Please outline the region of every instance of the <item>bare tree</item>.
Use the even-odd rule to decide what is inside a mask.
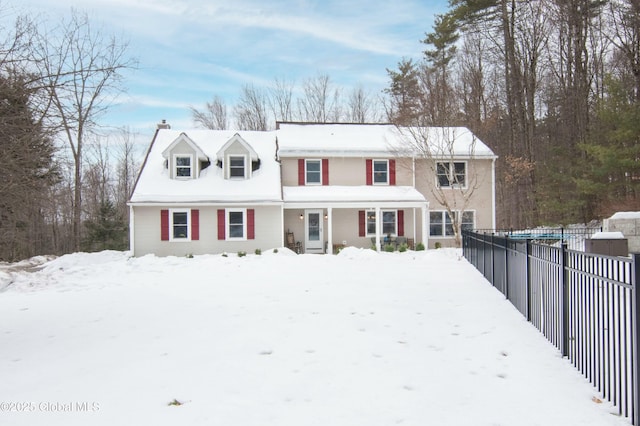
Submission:
[[[229,127],[228,122],[227,106],[222,98],[216,95],[211,102],[207,102],[204,110],[199,110],[194,107],[190,107],[192,118],[196,126],[202,127],[206,129],[219,130],[225,130]]]
[[[285,79],[280,79],[276,78],[273,85],[269,90],[270,95],[269,100],[272,113],[276,121],[292,121],[294,116],[293,111],[293,95],[294,83],[286,81]]]
[[[71,150],[74,164],[73,231],[74,249],[80,249],[82,222],[82,179],[83,151],[85,139],[97,125],[97,118],[107,110],[114,96],[122,90],[122,73],[135,66],[135,61],[127,57],[128,44],[120,41],[114,36],[105,36],[101,31],[93,29],[87,15],[74,10],[69,21],[64,23],[54,31],[40,33],[35,50],[34,60],[38,67],[48,93],[50,104],[46,111],[55,128],[63,135]]]
[[[264,91],[255,87],[251,84],[243,86],[241,96],[237,104],[234,109],[237,127],[238,129],[243,130],[264,131],[268,130],[268,115],[267,98]]]
[[[379,119],[376,114],[375,103],[370,93],[366,91],[362,85],[358,85],[357,87],[353,88],[349,95],[347,109],[347,121],[353,123],[360,123],[377,122]]]
[[[455,243],[458,248],[461,244],[461,232],[466,219],[464,215],[471,204],[476,190],[490,178],[490,170],[484,172],[478,166],[477,139],[475,135],[465,129],[454,127],[396,127],[400,135],[401,145],[394,148],[399,158],[417,158],[416,168],[420,181],[420,185],[426,185],[432,196],[431,208],[436,209],[438,204],[445,210],[450,220]]]
[[[305,81],[303,85],[303,90],[304,96],[298,100],[301,119],[304,121],[317,123],[338,122],[341,116],[340,103],[339,105],[340,90],[332,84],[330,77],[326,74],[320,74],[314,78],[310,78]]]

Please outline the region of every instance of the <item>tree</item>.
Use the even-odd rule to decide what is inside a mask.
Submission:
[[[269,100],[271,111],[276,121],[292,121],[294,116],[293,105],[293,95],[294,83],[286,81],[285,79],[280,79],[276,78],[269,90],[270,95]]]
[[[340,102],[340,90],[332,84],[330,77],[326,74],[319,74],[314,78],[310,78],[305,81],[303,85],[303,97],[298,100],[301,119],[304,121],[318,123],[336,122],[340,121],[341,115]]]
[[[370,93],[367,92],[361,84],[353,88],[349,95],[347,107],[347,121],[351,123],[370,123],[380,121],[376,114],[375,103]]]
[[[224,101],[220,97],[216,95],[211,102],[207,102],[204,110],[199,110],[194,107],[190,107],[193,122],[198,126],[206,129],[219,130],[226,130],[228,127],[228,120],[227,107]]]
[[[250,84],[243,86],[241,96],[237,104],[234,109],[237,127],[240,130],[263,131],[268,130],[268,115],[267,98],[264,91]]]
[[[45,112],[54,129],[60,132],[68,144],[72,154],[74,171],[73,180],[74,191],[73,202],[73,233],[74,249],[79,250],[81,241],[82,221],[82,170],[85,138],[96,128],[98,119],[108,108],[115,95],[122,90],[122,78],[125,71],[134,67],[136,61],[127,57],[127,43],[121,42],[113,36],[107,37],[100,31],[93,30],[87,15],[73,11],[70,20],[54,31],[40,33],[35,47],[33,61],[39,68],[41,78],[48,93],[49,103]]]
[[[2,75],[0,81],[0,259],[12,261],[31,256],[42,250],[48,250],[49,247],[43,210],[50,189],[57,181],[59,177],[56,165],[53,161],[54,147],[52,142],[34,118],[33,110],[29,107],[32,90],[25,84],[31,78],[21,75]]]
[[[420,86],[418,66],[410,59],[402,59],[398,64],[398,71],[386,69],[390,80],[390,86],[383,91],[390,97],[390,103],[387,107],[387,117],[389,121],[398,125],[408,125],[419,124],[423,113],[422,104],[422,98],[423,94]]]
[[[456,247],[461,246],[462,226],[466,219],[464,215],[473,200],[474,194],[481,184],[490,179],[490,170],[483,172],[477,167],[476,136],[454,127],[438,127],[398,126],[397,130],[401,136],[402,146],[396,147],[399,158],[409,158],[416,157],[416,171],[420,180],[420,185],[426,185],[432,196],[432,209],[442,206],[451,220]],[[472,138],[468,143],[465,138]]]

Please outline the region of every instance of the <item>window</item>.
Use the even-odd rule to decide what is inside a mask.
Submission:
[[[389,165],[388,160],[373,160],[373,183],[376,184],[385,184],[385,185],[389,183],[389,179],[388,166]]]
[[[187,210],[177,211],[179,210],[172,210],[170,216],[170,240],[176,241],[177,240],[183,240],[187,241],[190,239],[189,228],[189,211]]]
[[[382,210],[381,213],[382,221],[381,222],[382,227],[381,234],[385,236],[389,234],[395,236],[397,235],[397,210]],[[376,216],[375,211],[367,211],[366,215],[367,233],[368,236],[374,236],[376,233]]]
[[[454,162],[448,163],[442,162],[438,162],[436,166],[437,181],[438,187],[444,188],[457,187],[466,187],[466,162]]]
[[[228,210],[228,229],[227,231],[228,239],[246,239],[246,222],[245,220],[246,210],[242,209],[237,210]]]
[[[306,171],[305,173],[306,177],[306,181],[305,181],[307,185],[312,185],[316,184],[319,185],[322,183],[321,160],[306,160]]]
[[[453,223],[452,219],[447,211],[430,211],[430,236],[437,237],[453,237],[454,235]],[[460,226],[461,226],[461,230],[472,229],[475,227],[475,211],[464,211],[462,214]],[[455,217],[459,216],[459,212],[454,212]]]
[[[245,156],[229,156],[229,178],[246,178],[245,169],[246,171],[245,164]]]
[[[175,165],[175,178],[192,178],[192,155],[177,155],[174,157]]]

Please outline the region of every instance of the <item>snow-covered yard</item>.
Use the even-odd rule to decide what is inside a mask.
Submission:
[[[600,402],[594,389],[537,331],[454,250],[398,253],[379,253],[347,247],[339,256],[295,255],[285,249],[247,257],[213,255],[190,258],[128,257],[127,253],[111,252],[67,255],[46,263],[40,268],[0,266],[0,318],[0,425],[167,425],[276,426],[503,425],[628,425],[607,402]]]

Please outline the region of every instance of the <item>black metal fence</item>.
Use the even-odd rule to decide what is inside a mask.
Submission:
[[[640,279],[640,254],[633,254],[629,257],[615,257],[592,254],[568,249],[566,240],[560,240],[557,246],[537,242],[536,237],[524,238],[506,233],[468,231],[463,231],[463,254],[537,329],[567,357],[570,361],[618,411],[635,425],[640,425],[639,359],[640,353],[640,329],[639,324],[640,294],[637,284]]]

